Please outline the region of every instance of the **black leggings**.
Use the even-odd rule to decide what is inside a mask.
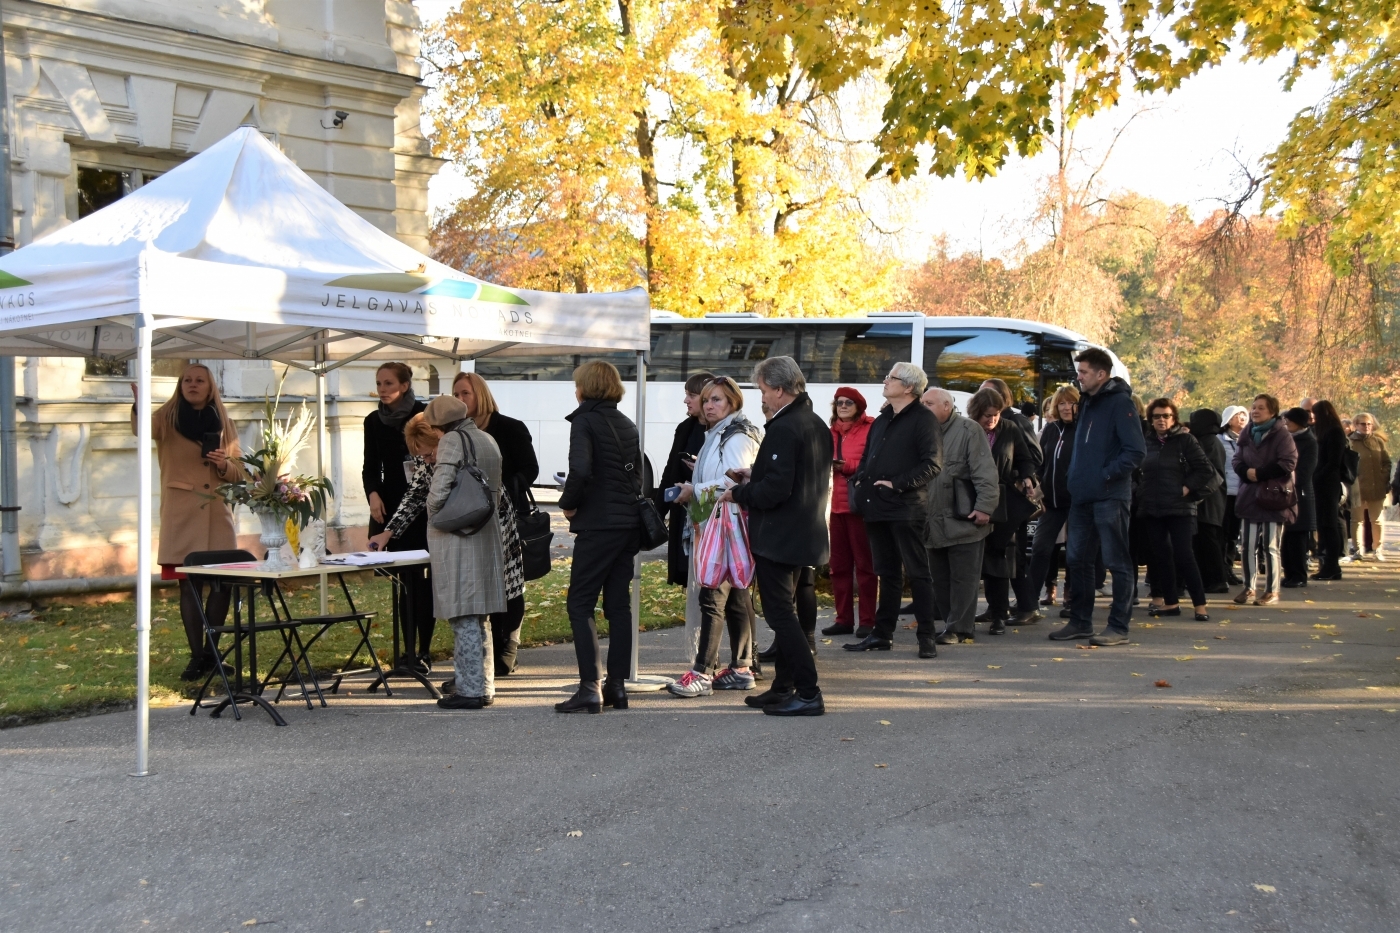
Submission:
[[[817,618],[817,599],[815,589],[815,568],[808,566],[799,568],[794,595],[794,602],[800,626],[810,643],[814,640]]]
[[[212,662],[215,653],[208,643],[200,614],[200,595],[196,594],[193,584],[187,579],[180,581],[181,615],[192,659],[208,658]],[[210,586],[204,596],[204,610],[210,626],[221,626],[225,623],[231,599],[231,589],[220,586]]]
[[[492,634],[492,646],[497,677],[515,672],[520,638],[520,632],[525,610],[524,594],[507,600],[505,612],[489,614],[489,618]]]
[[[1200,573],[1194,556],[1192,538],[1193,515],[1175,516],[1148,516],[1146,520],[1151,549],[1149,566],[1153,587],[1168,606],[1178,604],[1178,582],[1183,580],[1195,606],[1205,605],[1206,599]]]
[[[427,566],[405,568],[394,572],[404,586],[394,588],[394,596],[399,612],[403,636],[402,653],[407,656],[429,657],[436,623],[434,612],[431,571]]]

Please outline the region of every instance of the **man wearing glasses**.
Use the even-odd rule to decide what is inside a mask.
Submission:
[[[1110,375],[1113,361],[1104,350],[1091,347],[1079,353],[1075,360],[1082,397],[1067,481],[1071,501],[1068,519],[1067,554],[1072,590],[1069,622],[1048,637],[1052,640],[1090,639],[1092,645],[1103,647],[1127,644],[1136,571],[1130,555],[1128,535],[1132,474],[1145,458],[1145,439],[1128,383]],[[1106,627],[1099,634],[1093,634],[1094,580],[1096,559],[1100,552],[1113,580],[1112,602]]]

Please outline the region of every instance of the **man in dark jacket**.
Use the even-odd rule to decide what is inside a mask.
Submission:
[[[1082,393],[1067,484],[1071,499],[1067,538],[1067,553],[1071,586],[1070,621],[1049,636],[1053,640],[1089,638],[1096,647],[1126,644],[1135,584],[1128,529],[1133,472],[1145,458],[1145,441],[1140,420],[1127,383],[1111,375],[1112,359],[1105,350],[1091,347],[1076,356],[1078,379]],[[1100,553],[1113,579],[1113,597],[1106,628],[1095,636],[1092,625],[1095,564]]]
[[[844,646],[848,651],[890,650],[900,610],[902,579],[908,579],[912,592],[921,657],[936,658],[933,591],[927,554],[923,542],[927,508],[926,487],[942,466],[940,436],[936,415],[917,401],[927,386],[927,377],[920,368],[909,362],[895,363],[884,382],[883,395],[888,402],[870,428],[862,459],[852,480],[852,508],[863,518],[881,588],[873,632],[862,640]]]
[[[1020,524],[1015,531],[1016,552],[1017,556],[1016,575],[1012,577],[1011,586],[1016,598],[1016,608],[1008,625],[1027,625],[1035,623],[1044,617],[1038,608],[1039,594],[1043,579],[1031,580],[1029,572],[1029,562],[1023,559],[1032,542],[1027,521]],[[1036,439],[1038,435],[1032,419],[1015,406],[1014,396],[1008,384],[1000,378],[984,380],[981,388],[991,388],[1001,395],[1003,402],[1001,421],[1013,423],[1022,432],[1035,469],[1038,473],[1043,463],[1043,453]],[[1029,407],[1034,411],[1035,403],[1031,400]]]
[[[1310,426],[1312,419],[1311,412],[1299,406],[1283,413],[1297,450],[1297,463],[1294,469],[1294,482],[1298,504],[1297,520],[1285,528],[1282,539],[1282,586],[1286,588],[1306,587],[1308,583],[1307,555],[1309,542],[1317,526],[1317,503],[1314,487],[1314,479],[1319,457],[1317,440]]]
[[[709,371],[690,375],[684,383],[684,400],[687,416],[675,429],[672,446],[654,495],[656,509],[668,520],[668,583],[683,587],[687,585],[690,561],[683,548],[683,531],[688,518],[686,505],[665,502],[664,497],[666,490],[691,479],[695,457],[703,446],[706,430],[702,417],[700,394],[705,385],[715,378]]]
[[[833,445],[829,427],[812,409],[803,374],[792,357],[780,356],[763,360],[755,367],[752,379],[772,415],[752,469],[741,484],[726,491],[719,501],[735,501],[749,510],[749,537],[765,619],[773,630],[778,651],[771,689],[744,702],[769,714],[782,716],[821,715],[824,711],[815,662],[796,610],[795,593],[803,567],[823,564],[830,558],[826,513],[832,473]]]

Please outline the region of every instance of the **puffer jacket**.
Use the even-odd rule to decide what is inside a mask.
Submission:
[[[941,463],[941,449],[937,417],[915,399],[896,414],[892,405],[883,409],[871,427],[862,459],[854,477],[852,493],[859,500],[851,505],[865,521],[893,521],[922,519],[927,506],[926,485],[938,473]],[[877,485],[879,480],[889,481],[893,488]]]
[[[1141,423],[1132,400],[1130,387],[1123,379],[1115,377],[1110,379],[1095,393],[1082,395],[1074,440],[1074,450],[1069,469],[1068,489],[1073,501],[1084,503],[1109,500],[1131,501],[1133,472],[1140,465],[1145,454],[1145,443]]]
[[[1073,440],[1076,422],[1049,421],[1040,435],[1040,448],[1043,456],[1038,471],[1046,507],[1057,509],[1067,509],[1070,504],[1068,485],[1068,471],[1073,448]]]
[[[591,399],[583,402],[566,418],[571,424],[568,475],[558,504],[561,510],[576,512],[570,520],[570,532],[639,528],[641,523],[635,499],[641,491],[639,437],[635,424],[618,410],[615,402]]]
[[[1239,448],[1231,466],[1240,479],[1235,512],[1242,520],[1253,523],[1291,523],[1297,518],[1297,506],[1281,511],[1272,511],[1261,508],[1256,501],[1259,488],[1270,479],[1292,478],[1298,462],[1297,448],[1283,418],[1276,417],[1271,428],[1257,444],[1254,440],[1252,424],[1246,426],[1239,436]],[[1256,478],[1253,482],[1246,476],[1249,469],[1256,469]]]
[[[1218,478],[1198,440],[1178,423],[1172,427],[1163,440],[1154,435],[1147,439],[1145,456],[1142,464],[1137,507],[1138,514],[1151,517],[1196,516],[1198,503],[1183,493],[1183,487],[1197,493]]]
[[[1239,479],[1230,465],[1233,461],[1239,446],[1238,437],[1233,435],[1226,431],[1222,431],[1218,436],[1221,444],[1224,449],[1227,467],[1226,474],[1225,492],[1227,496],[1238,496]]]
[[[927,520],[925,524],[924,545],[930,548],[943,548],[980,541],[987,537],[993,529],[992,524],[979,525],[954,515],[954,487],[956,483],[970,483],[975,495],[975,509],[991,516],[999,504],[1000,489],[998,471],[984,432],[979,424],[954,412],[940,428],[944,465],[928,486]]]
[[[855,474],[866,446],[871,424],[876,420],[870,415],[863,413],[849,422],[836,421],[831,427],[835,459],[843,462],[834,462],[831,508],[833,514],[847,514],[851,511],[848,499],[847,479]]]

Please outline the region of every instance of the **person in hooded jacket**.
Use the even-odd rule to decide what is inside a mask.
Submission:
[[[1317,444],[1317,463],[1313,476],[1313,487],[1317,527],[1319,569],[1310,579],[1318,581],[1334,581],[1343,579],[1339,561],[1344,554],[1343,542],[1345,538],[1341,509],[1344,486],[1342,479],[1348,440],[1337,411],[1329,400],[1318,400],[1313,405],[1313,431]]]
[[[1113,359],[1103,350],[1092,346],[1075,356],[1081,394],[1080,406],[1067,487],[1071,498],[1067,546],[1073,594],[1068,624],[1049,635],[1052,640],[1091,638],[1091,644],[1109,646],[1126,644],[1135,586],[1131,556],[1128,549],[1128,525],[1133,473],[1145,457],[1145,440],[1127,382],[1111,375]],[[1105,629],[1097,635],[1093,633],[1095,559],[1101,554],[1112,579],[1112,602]]]
[[[1280,508],[1268,507],[1272,504],[1260,501],[1260,492],[1270,487],[1273,491],[1292,481],[1297,462],[1297,448],[1279,413],[1279,403],[1275,397],[1262,393],[1254,399],[1250,411],[1250,425],[1241,433],[1238,450],[1232,466],[1241,481],[1235,509],[1242,521],[1242,547],[1244,588],[1234,597],[1237,604],[1273,605],[1279,601],[1280,569],[1280,544],[1283,527],[1297,518],[1297,503]],[[1266,590],[1263,597],[1256,598],[1257,555],[1262,545]]]
[[[1225,510],[1225,479],[1233,472],[1228,469],[1225,449],[1219,438],[1220,420],[1216,412],[1210,409],[1198,409],[1191,414],[1188,426],[1191,433],[1197,440],[1218,476],[1219,482],[1215,489],[1198,502],[1196,511],[1197,525],[1193,541],[1193,548],[1206,594],[1221,594],[1229,592],[1228,575],[1229,569],[1225,555],[1223,529]]]
[[[1314,479],[1319,456],[1317,440],[1311,428],[1312,414],[1301,406],[1286,411],[1283,417],[1297,450],[1297,462],[1294,472],[1297,506],[1297,519],[1287,526],[1283,534],[1281,560],[1283,572],[1282,586],[1286,588],[1306,587],[1308,583],[1307,553],[1310,539],[1317,526],[1317,517]]]
[[[1068,520],[1070,500],[1068,488],[1068,473],[1080,393],[1074,386],[1063,386],[1055,392],[1050,405],[1054,418],[1047,421],[1039,442],[1042,458],[1039,468],[1040,485],[1043,497],[1044,511],[1038,520],[1032,546],[1032,552],[1027,577],[1033,581],[1043,581],[1052,573],[1058,538]],[[1066,600],[1069,592],[1069,582],[1066,578]]]
[[[1178,582],[1184,582],[1193,602],[1196,621],[1209,621],[1204,590],[1192,545],[1196,522],[1197,501],[1219,485],[1220,479],[1195,437],[1180,424],[1177,406],[1169,398],[1157,398],[1146,407],[1152,429],[1141,468],[1139,518],[1145,521],[1148,539],[1151,543],[1150,570],[1161,598],[1148,609],[1149,616],[1180,616]]]
[[[850,485],[853,504],[865,523],[876,572],[880,580],[874,631],[868,637],[842,647],[849,651],[890,650],[899,614],[903,580],[909,580],[917,625],[917,638],[922,650],[933,650],[935,608],[927,558],[923,544],[927,483],[937,474],[942,460],[936,416],[918,402],[928,383],[923,370],[911,363],[897,361],[884,381],[884,396],[889,402],[872,424],[861,462]]]
[[[869,542],[862,517],[850,509],[848,482],[859,466],[874,418],[866,413],[866,400],[856,388],[841,386],[834,395],[831,428],[834,448],[833,477],[829,531],[831,539],[830,573],[835,609],[834,624],[823,629],[823,634],[829,636],[857,634],[862,639],[873,631],[879,589]],[[854,597],[859,592],[859,626],[857,630]]]

